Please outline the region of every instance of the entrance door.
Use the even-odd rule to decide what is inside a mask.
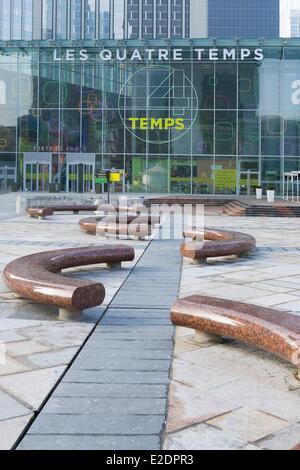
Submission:
[[[260,173],[258,167],[258,161],[240,161],[239,182],[239,187],[240,189],[239,194],[249,196],[255,195],[255,191],[256,187],[260,185]]]
[[[16,171],[15,167],[11,167],[5,166],[4,167],[0,167],[0,191],[6,192],[11,188],[12,184],[16,182]]]
[[[51,181],[51,163],[52,157],[51,153],[40,153],[25,153],[24,156],[23,186],[23,189],[27,191],[39,191],[43,192],[49,190],[49,184]]]
[[[95,191],[95,154],[67,154],[67,161],[66,165],[67,173],[67,181],[66,188],[67,192],[86,193]]]

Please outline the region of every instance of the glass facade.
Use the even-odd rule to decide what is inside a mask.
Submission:
[[[39,39],[77,40],[82,39],[90,40],[97,39],[129,39],[176,38],[185,38],[189,36],[190,0],[39,0],[35,2],[31,0],[0,0],[0,40]]]
[[[251,37],[274,38],[279,37],[280,21],[280,0],[225,0],[208,0],[208,36],[218,38],[230,38],[239,37],[244,38]]]
[[[0,42],[0,167],[17,168],[19,186],[25,189],[46,189],[49,182],[57,182],[63,190],[68,190],[68,184],[74,177],[74,160],[83,163],[94,158],[96,169],[115,168],[124,170],[126,177],[124,184],[129,191],[211,194],[246,194],[261,182],[264,187],[273,183],[280,194],[284,171],[300,170],[300,41],[292,38],[287,43],[280,40],[266,40],[262,45],[257,39],[241,42],[221,41],[215,46],[211,40],[172,40],[167,48],[164,41],[127,41],[126,49],[117,45],[117,41],[106,41],[105,49],[84,43],[72,48],[63,42],[55,47],[48,41],[36,42],[30,46],[13,43],[9,46]],[[85,173],[85,178],[92,178],[91,174]]]

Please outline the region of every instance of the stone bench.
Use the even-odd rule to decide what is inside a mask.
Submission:
[[[97,212],[110,213],[125,213],[138,215],[143,214],[147,214],[148,210],[145,206],[141,205],[137,205],[131,206],[130,207],[117,205],[109,204],[102,204],[98,206],[97,211]]]
[[[145,237],[151,235],[153,226],[160,223],[160,216],[144,215],[133,215],[131,214],[123,215],[117,212],[114,216],[107,215],[82,219],[79,223],[81,229],[92,235],[101,234],[99,235],[109,234],[129,236],[133,236],[136,238],[140,239]]]
[[[220,257],[232,255],[243,255],[256,247],[256,240],[250,235],[238,232],[223,230],[212,230],[206,229],[203,231],[198,231],[188,230],[184,232],[184,238],[192,238],[193,242],[186,242],[181,245],[181,253],[183,257],[191,258],[193,260],[193,264],[201,264],[211,257]],[[198,242],[202,239],[202,243]]]
[[[111,218],[105,217],[99,217],[87,218],[80,220],[79,224],[81,229],[87,233],[93,235],[99,234],[100,235],[120,235],[128,237],[132,236],[137,239],[142,239],[152,234],[152,224],[149,223],[149,217],[137,217],[133,216],[127,217],[118,216]]]
[[[27,208],[26,211],[29,217],[43,219],[48,216],[50,216],[58,212],[72,212],[73,214],[77,214],[80,212],[95,212],[98,208],[98,206],[92,205],[93,206],[87,205],[63,205],[59,206],[52,206],[40,208]]]
[[[150,236],[152,233],[152,226],[148,224],[135,223],[127,224],[108,224],[101,222],[97,224],[96,231],[96,235],[112,235],[119,236],[121,235],[127,237],[133,237],[137,240],[144,240],[146,236]]]
[[[60,308],[60,319],[66,319],[77,317],[85,309],[101,305],[105,297],[105,289],[102,284],[94,281],[79,280],[64,276],[60,272],[65,269],[105,263],[109,267],[113,268],[120,267],[122,262],[134,260],[135,253],[133,248],[122,245],[101,245],[97,247],[67,249],[38,253],[19,258],[8,264],[4,271],[4,278],[7,286],[21,297],[42,303],[52,305]]]
[[[240,302],[198,295],[194,295],[176,301],[171,308],[171,320],[174,325],[194,329],[196,333],[195,339],[200,341],[220,339],[220,337],[226,337],[246,343],[272,353],[296,366],[297,370],[296,376],[300,380],[300,317],[277,310]]]

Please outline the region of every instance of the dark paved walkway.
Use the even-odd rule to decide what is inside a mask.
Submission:
[[[148,248],[110,305],[103,319],[37,418],[20,444],[18,449],[81,449],[130,450],[134,449],[157,450],[161,448],[167,410],[167,400],[174,331],[169,321],[170,305],[177,296],[180,282],[181,260],[178,241],[153,241]]]

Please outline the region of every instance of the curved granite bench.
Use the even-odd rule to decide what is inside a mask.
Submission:
[[[232,255],[243,255],[256,247],[256,240],[251,236],[245,233],[223,230],[214,230],[206,229],[203,231],[194,231],[192,230],[184,232],[184,238],[191,238],[193,241],[189,243],[186,242],[181,245],[181,253],[183,257],[191,258],[193,260],[193,264],[200,264],[208,258],[213,257],[220,257]],[[203,240],[201,244],[196,241]]]
[[[94,281],[89,281],[74,279],[62,275],[61,270],[82,266],[106,263],[110,267],[120,267],[122,262],[134,260],[135,253],[133,248],[122,245],[103,245],[98,247],[80,248],[60,250],[38,253],[19,258],[8,264],[4,271],[4,278],[7,285],[11,290],[24,298],[46,304],[53,305],[60,308],[60,319],[67,319],[78,316],[85,309],[101,305],[105,297],[105,289],[103,285]]]
[[[300,317],[273,309],[240,302],[198,295],[194,295],[176,301],[171,308],[171,320],[174,325],[195,329],[197,333],[195,338],[200,341],[204,339],[214,339],[218,337],[226,337],[247,343],[272,353],[296,366],[297,370],[297,378],[300,379]]]
[[[108,234],[129,236],[133,236],[136,238],[141,239],[152,234],[152,226],[160,222],[160,216],[142,215],[137,216],[129,214],[125,215],[117,214],[113,216],[103,215],[105,216],[87,218],[80,220],[79,224],[82,230],[83,230],[90,234],[95,235],[97,234],[102,235]]]
[[[98,206],[97,210],[98,212],[111,213],[126,213],[138,215],[142,214],[146,214],[149,212],[147,208],[145,206],[141,205],[136,205],[128,207],[126,206],[122,206],[110,204],[102,204]]]
[[[147,224],[134,223],[128,224],[108,224],[101,222],[97,224],[96,230],[96,234],[101,235],[113,235],[117,236],[121,235],[127,237],[133,237],[137,240],[144,240],[146,236],[150,236],[152,233],[152,226]]]
[[[72,212],[73,214],[77,214],[80,212],[95,212],[99,206],[93,205],[94,206],[82,205],[63,205],[61,206],[54,206],[39,208],[30,208],[26,209],[27,214],[32,218],[36,218],[43,219],[48,216],[50,216],[57,212]]]

